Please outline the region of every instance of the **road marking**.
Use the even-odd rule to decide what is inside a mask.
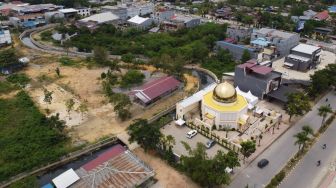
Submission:
[[[250,177],[247,173],[246,176],[247,178],[251,178]]]

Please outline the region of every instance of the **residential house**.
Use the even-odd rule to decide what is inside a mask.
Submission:
[[[218,18],[229,19],[232,15],[232,9],[229,7],[222,7],[222,8],[215,10],[214,14],[216,18]]]
[[[236,40],[237,41],[241,41],[245,39],[250,38],[253,30],[252,28],[240,27],[241,26],[236,27],[232,26],[229,26],[227,29],[227,36],[230,38],[232,38]]]
[[[79,11],[76,13],[82,17],[87,17],[91,15],[91,8],[84,7],[75,8]]]
[[[164,30],[169,31],[175,31],[182,28],[191,28],[199,25],[200,23],[200,18],[191,16],[179,15],[175,15],[169,20],[164,21],[160,24],[162,25]]]
[[[251,35],[251,45],[256,47],[259,48],[263,48],[267,46],[274,46],[279,56],[284,56],[289,54],[290,50],[290,49],[299,44],[300,36],[298,33],[294,33],[282,31],[274,29],[267,28],[263,28],[258,30],[254,30]]]
[[[245,92],[250,91],[253,95],[258,97],[262,99],[269,93],[274,90],[276,90],[280,87],[282,79],[282,73],[274,71],[270,66],[259,65],[256,61],[249,61],[243,64],[239,65],[238,64],[235,68],[234,85],[239,87],[239,89]]]
[[[127,20],[128,16],[127,12],[127,8],[126,7],[116,6],[103,6],[101,9],[102,12],[110,12],[116,15],[122,20]]]
[[[327,10],[325,10],[323,11],[318,13],[312,18],[315,20],[320,21],[324,21],[328,19],[329,18],[329,14]]]
[[[7,28],[1,28],[0,31],[0,46],[4,46],[8,45],[12,43],[12,41],[9,29]]]
[[[59,12],[63,13],[65,18],[73,18],[77,15],[79,11],[76,9],[72,8],[69,8],[65,9],[60,9]]]
[[[321,48],[316,46],[305,44],[300,44],[292,49],[291,48],[291,52],[285,59],[284,66],[291,69],[301,71],[305,71],[312,68],[316,67],[317,63],[318,65],[320,61]]]
[[[128,23],[131,27],[136,27],[134,28],[140,29],[142,30],[147,29],[153,24],[153,20],[150,18],[144,18],[137,15],[133,17],[127,21]]]

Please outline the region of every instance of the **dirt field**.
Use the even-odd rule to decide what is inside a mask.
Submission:
[[[200,187],[196,184],[186,176],[177,171],[167,164],[162,160],[158,157],[154,156],[150,154],[144,153],[143,149],[139,148],[138,148],[133,151],[141,160],[142,160],[152,168],[153,168],[156,174],[155,177],[158,181],[153,187],[154,188],[197,188]]]
[[[58,62],[59,57],[50,55],[46,57],[37,57],[31,62],[29,67],[24,72],[34,80],[29,89],[30,94],[38,105],[42,110],[49,109],[51,114],[59,113],[61,119],[66,121],[70,132],[69,133],[74,141],[82,140],[91,142],[108,135],[115,135],[123,133],[133,119],[142,118],[150,118],[159,112],[165,110],[173,104],[185,97],[191,89],[194,89],[197,83],[197,79],[191,76],[186,75],[187,84],[184,91],[179,91],[164,99],[159,101],[150,107],[144,108],[138,105],[133,105],[130,110],[132,114],[133,118],[130,120],[122,122],[117,119],[112,105],[107,103],[106,99],[102,92],[100,76],[102,72],[107,71],[107,68],[88,68],[84,66],[61,66]],[[43,101],[44,96],[43,92],[43,88],[53,92],[53,99],[51,104],[48,104]],[[76,102],[74,110],[70,112],[70,118],[66,110],[65,101],[71,98]],[[83,101],[88,105],[88,112],[82,118],[82,114],[76,110]],[[59,66],[61,77],[57,77],[55,70]],[[151,71],[156,71],[151,67],[144,67]]]

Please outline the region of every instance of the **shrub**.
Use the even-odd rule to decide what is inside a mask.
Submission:
[[[67,57],[61,57],[59,60],[60,63],[64,66],[72,66],[76,64],[77,63],[73,60]]]
[[[17,85],[20,86],[24,86],[30,82],[28,81],[32,80],[26,75],[22,73],[18,74],[13,74],[7,77],[6,79],[7,81]]]

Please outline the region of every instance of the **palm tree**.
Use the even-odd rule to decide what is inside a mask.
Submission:
[[[295,145],[299,145],[299,151],[301,148],[302,152],[305,147],[306,143],[306,142],[310,140],[309,136],[314,134],[314,132],[312,128],[308,125],[304,125],[302,128],[302,131],[298,133],[295,135],[293,136],[296,137]]]
[[[321,127],[324,123],[326,118],[329,113],[332,113],[332,111],[331,107],[324,105],[323,105],[319,107],[318,111],[318,115],[322,117]]]
[[[302,130],[305,134],[309,135],[313,135],[314,134],[314,130],[308,125],[304,125],[302,128]]]
[[[295,143],[293,144],[298,145],[299,145],[299,150],[301,150],[301,152],[304,148],[306,143],[309,139],[308,135],[307,134],[303,132],[300,132],[294,135],[294,136],[296,139]]]
[[[175,139],[172,135],[168,135],[167,137],[166,135],[166,143],[169,149],[172,149],[173,145],[175,145]]]

